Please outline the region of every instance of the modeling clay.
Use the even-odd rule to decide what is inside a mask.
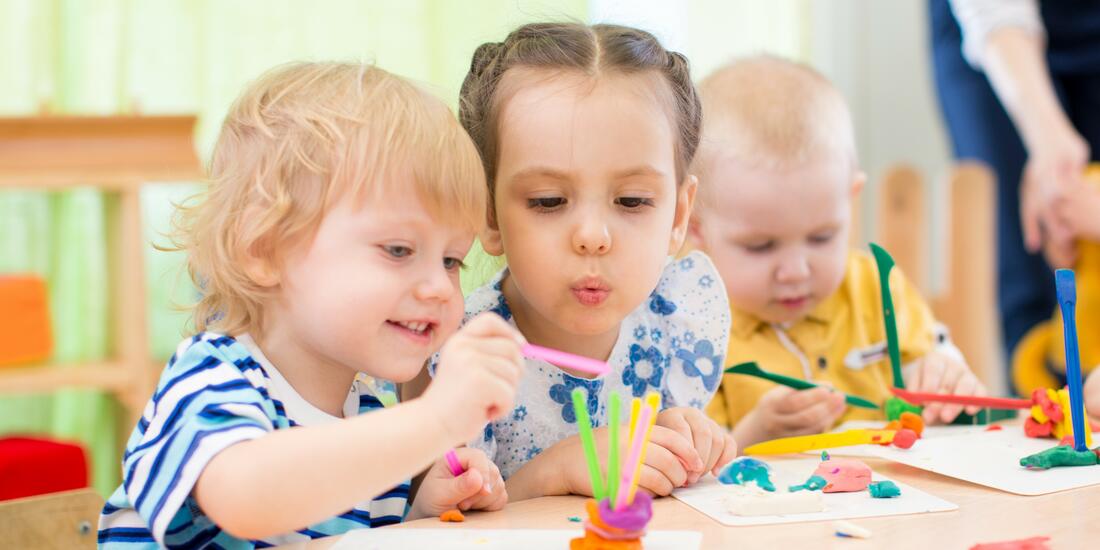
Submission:
[[[871,481],[871,469],[861,461],[853,459],[831,459],[820,464],[813,474],[825,479],[827,483],[823,489],[824,493],[863,491]]]
[[[440,516],[440,521],[445,522],[464,522],[465,518],[461,511],[456,509],[452,509],[444,512]]]
[[[1094,450],[1078,451],[1071,447],[1061,445],[1020,459],[1020,465],[1032,469],[1039,469],[1043,470],[1055,467],[1070,466],[1086,466],[1100,464],[1100,448]]]
[[[883,481],[873,482],[868,485],[868,490],[873,498],[892,498],[900,496],[901,492],[899,487],[892,481],[885,480]]]
[[[822,489],[827,484],[824,478],[814,475],[809,477],[804,484],[789,486],[789,492],[796,492],[801,490],[816,491]]]
[[[718,480],[724,484],[745,485],[752,482],[765,491],[775,491],[775,487],[770,478],[771,467],[766,463],[758,459],[747,457],[741,457],[732,461],[719,473]]]

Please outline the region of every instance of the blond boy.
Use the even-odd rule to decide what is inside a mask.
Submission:
[[[851,117],[840,93],[824,77],[803,65],[768,56],[739,60],[713,73],[701,85],[705,113],[702,143],[692,170],[700,177],[700,190],[691,230],[692,243],[709,254],[723,277],[733,312],[727,365],[754,360],[764,369],[817,382],[826,387],[799,392],[744,375],[726,375],[707,413],[732,429],[741,445],[779,437],[825,431],[844,420],[881,418],[882,412],[847,407],[839,390],[882,403],[891,385],[875,264],[869,254],[848,249],[852,200],[866,182],[856,155]],[[983,393],[984,388],[936,324],[926,303],[896,269],[891,280],[906,384],[912,389],[963,394]],[[950,422],[963,410],[959,406],[932,405],[925,409],[925,420]]]

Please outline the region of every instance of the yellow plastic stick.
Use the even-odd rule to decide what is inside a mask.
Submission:
[[[628,442],[633,440],[635,427],[640,411],[642,402],[640,398],[634,397],[631,402],[631,409],[629,423],[629,431],[627,440]]]
[[[653,412],[645,429],[646,429],[643,440],[643,446],[636,465],[635,466],[634,474],[631,480],[627,501],[629,503],[633,503],[640,479],[640,472],[645,459],[646,451],[646,447],[652,432],[652,428],[655,424],[656,418],[660,410],[661,399],[659,393],[651,392],[645,396],[646,404],[652,408]]]
[[[756,444],[744,449],[744,455],[772,455],[794,453],[806,451],[864,444],[879,444],[892,442],[896,430],[880,430],[855,429],[837,433],[828,433],[782,438]]]

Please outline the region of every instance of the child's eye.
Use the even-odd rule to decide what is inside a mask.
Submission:
[[[411,248],[399,245],[383,245],[382,247],[386,253],[395,258],[403,258],[411,255],[413,251]]]
[[[615,202],[627,209],[637,209],[643,206],[652,206],[654,203],[652,199],[640,197],[621,197],[615,200]]]
[[[532,198],[527,200],[528,207],[540,211],[551,211],[560,207],[567,203],[565,197],[542,197],[540,198]]]
[[[743,245],[748,252],[756,254],[763,253],[770,251],[774,248],[775,242],[770,240],[757,243],[752,243]]]
[[[443,259],[443,263],[446,270],[451,271],[457,271],[466,268],[466,265],[460,258],[448,257]]]
[[[814,244],[826,244],[830,242],[834,236],[833,231],[828,233],[818,234],[810,236],[810,242]]]

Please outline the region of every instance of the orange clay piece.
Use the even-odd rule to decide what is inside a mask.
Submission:
[[[0,276],[0,324],[0,365],[9,365],[41,361],[49,358],[52,352],[52,342],[46,284],[42,278],[33,276]]]
[[[924,422],[921,416],[910,412],[903,412],[899,419],[901,428],[912,430],[916,434],[917,438],[921,438],[924,427]]]
[[[444,512],[439,517],[441,522],[452,522],[459,523],[464,522],[465,518],[461,511],[456,509],[452,509]]]
[[[641,539],[615,541],[603,539],[585,528],[584,537],[571,539],[570,544],[570,550],[643,550]],[[598,528],[610,532],[621,532],[621,530],[608,525],[600,519],[598,506],[595,500],[589,499],[586,503],[586,510],[588,514],[589,521]]]

